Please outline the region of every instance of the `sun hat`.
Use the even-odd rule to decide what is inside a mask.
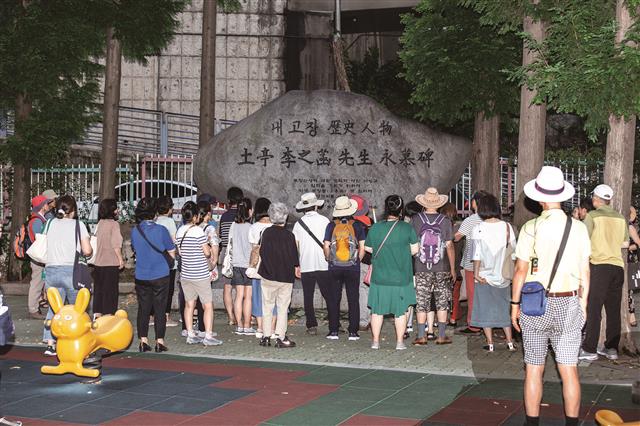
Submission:
[[[424,194],[416,195],[415,199],[419,204],[426,208],[436,209],[443,206],[448,200],[448,196],[439,194],[437,189],[433,187],[428,187]]]
[[[32,197],[31,203],[32,211],[35,212],[39,211],[43,207],[50,201],[46,196],[42,195],[39,195],[33,198]]]
[[[613,190],[609,185],[603,184],[599,184],[593,191],[593,195],[594,195],[604,200],[611,200],[613,197]]]
[[[346,196],[341,196],[336,199],[335,206],[333,212],[333,217],[345,217],[352,216],[357,211],[358,207],[357,201],[350,199]]]
[[[366,215],[369,211],[369,205],[366,199],[359,195],[355,194],[352,194],[348,196],[351,200],[355,200],[357,203],[357,210],[354,214],[354,219],[355,219],[369,226],[372,224],[371,219]]]
[[[300,210],[315,206],[319,207],[323,206],[325,201],[318,199],[315,193],[309,192],[310,193],[305,193],[301,195],[301,200],[296,205],[296,210]]]
[[[53,190],[51,189],[47,189],[49,190],[45,190],[41,195],[46,197],[48,201],[58,198],[58,194]]]
[[[535,201],[542,202],[562,202],[571,198],[575,193],[575,189],[571,183],[565,181],[563,173],[559,168],[551,166],[543,166],[536,178],[526,183],[524,187],[524,192],[526,196]]]

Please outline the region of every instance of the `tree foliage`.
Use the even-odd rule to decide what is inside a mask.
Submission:
[[[498,114],[507,116],[516,113],[518,108],[518,85],[508,80],[508,70],[512,70],[519,65],[521,58],[521,42],[515,33],[510,30],[498,35],[494,27],[480,23],[481,15],[471,8],[459,5],[457,0],[422,0],[413,13],[404,15],[402,20],[405,25],[400,56],[405,68],[404,76],[415,88],[410,101],[420,107],[419,117],[449,126],[472,121],[478,112],[483,112],[488,116]]]
[[[10,110],[14,108],[17,96],[23,93],[34,108],[26,120],[16,123],[16,132],[22,135],[20,141],[13,135],[0,148],[1,157],[14,163],[36,166],[52,164],[62,159],[66,154],[70,143],[81,135],[88,124],[96,120],[96,109],[92,103],[99,93],[98,79],[103,69],[91,57],[101,52],[104,41],[102,30],[84,16],[92,15],[91,4],[82,0],[34,1],[25,8],[20,1],[0,1],[0,58],[0,108]]]

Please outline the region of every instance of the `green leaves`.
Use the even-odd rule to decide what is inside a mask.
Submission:
[[[521,60],[521,42],[513,31],[498,32],[495,27],[481,22],[481,15],[473,9],[459,4],[458,0],[422,0],[416,8],[416,13],[404,15],[402,19],[406,29],[401,39],[402,47],[400,57],[405,67],[404,77],[416,87],[410,100],[420,107],[419,118],[426,120],[431,120],[446,126],[453,126],[473,120],[477,112],[481,111],[488,115],[498,114],[505,115],[514,114],[518,108],[518,85],[508,79],[508,72],[516,68]]]

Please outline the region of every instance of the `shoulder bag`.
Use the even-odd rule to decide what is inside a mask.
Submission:
[[[147,238],[140,225],[137,225],[136,228],[140,234],[150,247],[155,251],[161,254],[164,258],[170,270],[174,268],[175,264],[175,258],[166,250],[161,250],[151,243],[149,239]]]
[[[97,255],[97,237],[98,225],[96,225],[96,228],[94,234],[90,236],[90,244],[92,248],[92,256],[86,262],[90,265],[94,265]]]
[[[82,250],[80,227],[80,221],[76,218],[76,228],[75,235],[76,249],[73,270],[73,285],[74,289],[79,290],[85,288],[91,291],[92,281],[91,272],[89,267],[86,262],[85,257],[81,254]],[[79,244],[79,250],[77,249]]]
[[[547,284],[546,289],[539,281],[533,281],[524,283],[521,293],[521,312],[526,315],[531,316],[543,316],[546,310],[547,300],[547,295],[555,277],[557,270],[565,249],[572,223],[572,219],[568,216],[561,243],[554,262],[549,280]]]
[[[301,219],[297,221],[303,229],[307,232],[316,243],[317,244],[319,245],[322,250],[324,246],[323,244],[312,232],[302,219]]]
[[[35,240],[27,250],[26,253],[29,258],[33,261],[37,263],[45,264],[47,256],[47,232],[53,220],[49,220],[46,224],[44,229],[42,233],[35,235]]]
[[[232,231],[235,223],[232,223],[229,229],[228,238],[228,244],[226,247],[225,255],[223,261],[221,271],[222,275],[229,279],[233,277],[233,269],[231,261],[232,259]]]
[[[512,281],[514,273],[514,263],[513,256],[515,252],[515,248],[510,244],[510,228],[509,224],[505,222],[506,228],[506,243],[504,253],[502,268],[502,276],[505,281]]]
[[[373,267],[373,261],[375,260],[382,249],[385,243],[393,230],[398,223],[397,219],[389,230],[386,235],[375,254],[373,255],[371,261],[372,259],[371,265],[369,265],[369,268],[363,280],[363,284],[370,285]]]

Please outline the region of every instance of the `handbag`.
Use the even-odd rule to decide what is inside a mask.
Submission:
[[[94,234],[90,236],[90,244],[92,248],[92,256],[86,262],[90,265],[94,265],[97,257],[97,237],[98,225],[96,225],[96,228]]]
[[[233,277],[233,269],[231,261],[232,255],[232,238],[233,222],[229,229],[228,240],[228,244],[226,248],[222,266],[221,271],[222,275],[229,279]]]
[[[143,238],[152,249],[157,252],[161,254],[164,258],[170,270],[175,268],[175,258],[166,250],[161,250],[151,243],[142,230],[141,226],[137,224],[136,228]]]
[[[371,261],[371,265],[369,265],[369,269],[367,271],[363,280],[363,284],[370,285],[373,267],[373,262],[377,257],[391,233],[397,224],[399,222],[396,220],[389,230],[386,235],[375,254],[372,258]]]
[[[548,292],[555,277],[557,270],[565,249],[572,222],[572,218],[568,217],[564,230],[562,240],[553,265],[549,281],[545,288],[539,281],[533,281],[524,283],[521,293],[521,312],[528,316],[543,316],[546,310]]]
[[[29,258],[33,261],[37,263],[45,264],[47,256],[47,232],[52,221],[53,220],[49,220],[46,224],[44,229],[42,233],[35,235],[35,240],[27,250],[26,253]]]
[[[513,256],[515,252],[515,248],[510,244],[510,228],[509,224],[505,222],[507,230],[506,237],[506,242],[502,267],[502,276],[505,281],[512,281],[514,274],[514,263]]]
[[[76,230],[75,235],[76,249],[73,268],[72,282],[74,289],[79,290],[85,288],[91,290],[92,282],[91,271],[84,258],[81,254],[82,248],[81,244],[80,221],[76,218]],[[80,246],[80,251],[78,251],[78,243]]]

